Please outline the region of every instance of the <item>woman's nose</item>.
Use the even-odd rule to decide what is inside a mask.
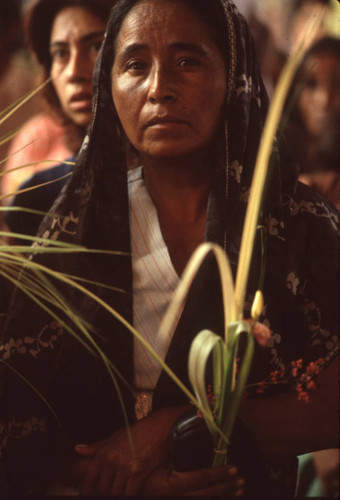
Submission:
[[[327,109],[333,107],[335,103],[335,94],[332,89],[329,85],[325,85],[321,86],[321,84],[316,91],[314,97],[314,102],[319,108],[323,109]]]
[[[67,77],[70,82],[79,81],[84,81],[88,80],[92,78],[92,65],[91,67],[86,57],[78,52],[74,52],[71,56],[68,63],[67,72]]]
[[[177,94],[174,85],[173,79],[169,73],[165,68],[159,67],[153,70],[150,75],[149,92],[148,98],[150,102],[154,104],[158,103],[162,103],[174,101],[177,99]]]

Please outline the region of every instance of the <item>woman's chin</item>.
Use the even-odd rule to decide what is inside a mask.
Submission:
[[[162,160],[160,159],[168,160],[186,157],[186,158],[195,157],[202,154],[204,148],[190,145],[186,145],[177,141],[173,143],[163,144],[163,145],[155,143],[148,148],[140,151],[141,156],[148,157],[148,158]]]

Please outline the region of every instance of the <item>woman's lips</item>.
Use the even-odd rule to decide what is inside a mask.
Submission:
[[[75,111],[87,112],[91,111],[92,107],[92,94],[84,93],[79,93],[72,96],[69,102],[70,106],[71,109]]]
[[[145,129],[150,127],[157,128],[165,128],[171,126],[175,126],[187,124],[187,122],[181,118],[169,116],[156,116],[147,121],[147,122],[143,128]]]

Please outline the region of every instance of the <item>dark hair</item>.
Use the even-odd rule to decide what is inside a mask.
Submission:
[[[22,25],[21,8],[18,0],[0,0],[0,26],[2,43],[5,45],[7,53],[11,54],[21,47],[24,39]]]
[[[219,2],[208,0],[179,0],[196,12],[199,17],[207,26],[210,30],[211,36],[223,55],[225,54],[226,48],[228,43],[228,39],[226,35],[224,15],[222,7]],[[118,0],[112,10],[108,26],[111,34],[111,39],[115,42],[123,22],[130,10],[143,0]]]
[[[92,12],[95,16],[100,18],[107,22],[114,0],[37,0],[32,3],[27,12],[25,19],[25,27],[27,42],[30,48],[36,56],[38,61],[43,67],[48,74],[51,67],[51,59],[49,49],[50,36],[53,22],[57,14],[63,9],[67,7],[78,6],[87,9]]]
[[[50,75],[51,65],[51,59],[49,47],[50,43],[50,36],[53,22],[57,14],[63,9],[67,7],[78,6],[86,9],[90,11],[97,17],[101,19],[106,23],[109,17],[110,11],[115,0],[35,0],[28,8],[25,18],[25,28],[27,43],[29,47],[35,55],[43,70],[42,78],[45,80]],[[65,119],[57,96],[54,89],[53,85],[47,86],[44,94],[47,101],[50,105],[61,117]]]
[[[313,45],[309,48],[304,57],[304,62],[312,55],[313,55],[325,52],[330,53],[336,55],[340,60],[340,38],[337,38],[329,36],[324,36],[313,43]]]
[[[340,39],[333,37],[327,36],[319,39],[315,42],[312,45],[305,54],[298,70],[296,73],[292,87],[293,92],[295,87],[296,93],[299,93],[304,85],[306,80],[308,77],[308,62],[310,58],[316,55],[321,55],[325,53],[334,55],[340,60]]]
[[[329,6],[330,4],[330,0],[295,0],[295,2],[293,5],[293,10],[292,8],[293,14],[294,14],[306,5],[314,3],[318,3],[322,5]]]

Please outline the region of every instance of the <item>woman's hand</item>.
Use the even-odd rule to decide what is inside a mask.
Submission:
[[[177,472],[164,467],[160,467],[153,471],[145,483],[142,490],[142,495],[202,495],[232,497],[237,496],[241,496],[243,492],[244,479],[237,475],[237,469],[233,466],[228,465],[221,467],[200,469],[188,472]]]
[[[131,433],[131,442],[129,440],[127,429],[121,429],[108,438],[97,443],[86,445],[76,445],[75,450],[85,458],[79,461],[75,467],[74,474],[78,477],[80,485],[80,493],[86,495],[90,494],[135,495],[140,493],[142,485],[150,474],[164,462],[168,455],[170,431],[174,421],[189,408],[184,406],[167,408],[157,411],[137,422],[130,427]]]

